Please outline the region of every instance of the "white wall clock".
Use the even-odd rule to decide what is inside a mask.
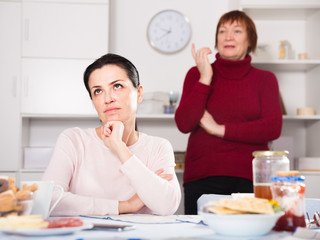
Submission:
[[[151,46],[157,50],[163,53],[175,53],[181,50],[189,43],[191,36],[191,29],[189,21],[183,14],[175,10],[165,10],[156,14],[150,21],[147,31],[148,40]]]

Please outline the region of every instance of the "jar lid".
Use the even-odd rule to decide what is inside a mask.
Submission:
[[[261,156],[286,156],[290,153],[287,151],[255,151],[252,153],[254,157]]]
[[[272,178],[271,176],[271,181],[274,182],[279,182],[277,181],[284,182],[289,182],[304,181],[305,179],[305,177],[303,176],[273,176]]]
[[[278,171],[276,172],[276,176],[297,176],[299,175],[299,171],[295,170],[290,170],[292,171]]]

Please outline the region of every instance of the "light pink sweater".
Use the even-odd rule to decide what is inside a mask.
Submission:
[[[49,165],[45,172],[42,180],[51,180],[60,185],[64,188],[65,192],[61,200],[54,210],[51,215],[104,215],[119,214],[118,209],[118,202],[129,200],[136,192],[145,205],[138,213],[150,213],[162,215],[169,215],[174,213],[178,208],[181,198],[181,193],[179,184],[174,169],[175,164],[173,150],[171,144],[163,138],[155,137],[140,133],[138,142],[128,148],[135,155],[122,165],[119,159],[103,144],[101,139],[97,135],[95,129],[70,128],[61,133],[57,141],[53,155]],[[165,170],[165,173],[174,175],[173,180],[169,181],[162,179],[153,172],[161,168]],[[54,195],[53,200],[57,197]]]

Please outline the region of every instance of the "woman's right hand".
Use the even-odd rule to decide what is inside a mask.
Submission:
[[[118,157],[122,164],[132,157],[133,154],[130,151],[122,139],[124,128],[124,124],[120,121],[111,121],[104,124],[106,125],[101,126],[101,130],[100,128],[102,139],[103,141],[105,146],[109,148],[114,154],[118,156]]]
[[[129,200],[125,201],[119,201],[119,207],[118,205],[119,214],[126,213],[135,213],[137,212],[144,207],[144,204],[140,198],[137,194],[134,194]]]
[[[122,140],[123,133],[124,129],[124,126],[122,122],[120,121],[109,121],[111,122],[107,122],[105,125],[101,126],[101,133],[102,139],[105,145],[106,146],[112,150],[113,152],[116,151],[119,146],[120,145],[124,144]]]
[[[212,52],[210,48],[206,47],[200,48],[200,49],[196,51],[195,46],[195,44],[192,44],[192,55],[194,59],[198,69],[200,73],[200,77],[199,82],[200,82],[206,85],[210,85],[212,80],[213,72],[212,67],[209,61],[208,56],[210,54],[212,54]]]

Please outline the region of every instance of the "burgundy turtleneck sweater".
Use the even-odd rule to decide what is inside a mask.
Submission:
[[[184,183],[197,180],[211,176],[231,176],[244,178],[252,180],[252,152],[259,150],[268,150],[268,142],[277,138],[281,135],[282,121],[282,112],[279,97],[279,91],[277,79],[273,73],[255,68],[251,66],[251,58],[249,54],[244,60],[236,61],[223,60],[217,53],[216,60],[212,65],[213,71],[213,79],[210,87],[199,82],[200,75],[197,67],[191,68],[187,73],[179,106],[175,114],[175,121],[180,131],[184,133],[190,133],[185,162]],[[198,125],[205,109],[211,114],[218,124],[225,124],[225,136],[220,138],[209,134]]]

